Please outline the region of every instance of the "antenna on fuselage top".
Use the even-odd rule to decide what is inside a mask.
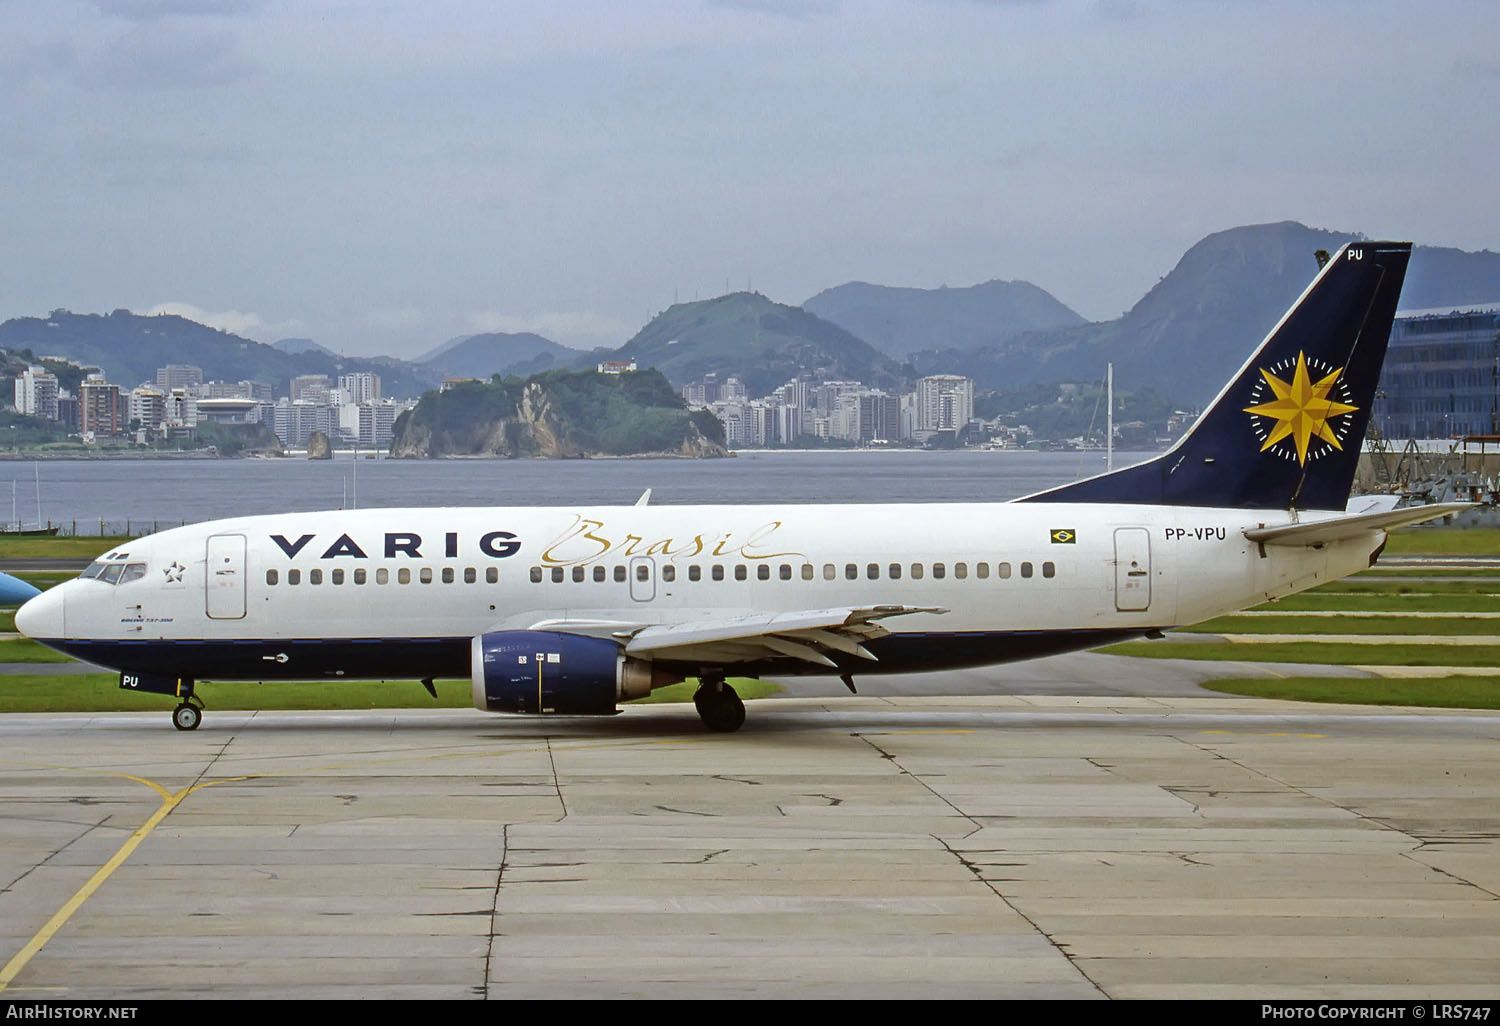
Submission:
[[[634,505],[638,507],[643,507],[648,505],[652,492],[652,488],[647,488],[638,499]]]

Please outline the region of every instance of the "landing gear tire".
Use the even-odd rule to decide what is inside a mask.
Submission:
[[[736,731],[743,725],[745,718],[745,708],[743,702],[733,688],[725,682],[706,680],[694,694],[694,704],[703,723],[711,731],[728,733]]]
[[[197,729],[201,722],[202,712],[199,707],[190,703],[185,702],[176,707],[172,715],[172,721],[175,728],[181,731],[189,731]]]

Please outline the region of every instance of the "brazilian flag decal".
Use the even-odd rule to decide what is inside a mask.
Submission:
[[[1068,528],[1061,528],[1050,530],[1050,541],[1054,544],[1072,544],[1076,542],[1076,530]]]

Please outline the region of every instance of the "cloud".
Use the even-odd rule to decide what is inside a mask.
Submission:
[[[807,20],[813,17],[833,14],[839,10],[839,0],[709,0],[711,6],[753,13],[768,14],[801,21]]]
[[[159,304],[141,312],[143,316],[174,315],[223,331],[246,338],[278,338],[294,335],[306,328],[301,322],[294,320],[271,324],[267,323],[257,314],[235,310],[212,312],[188,303],[170,301]]]
[[[84,74],[89,84],[113,87],[153,89],[191,89],[228,84],[251,77],[258,71],[257,65],[240,53],[237,37],[226,31],[204,31],[173,26],[138,25],[97,51]]]
[[[236,16],[254,12],[264,8],[264,0],[94,0],[95,5],[103,14],[116,16],[135,21],[152,21],[181,16]]]

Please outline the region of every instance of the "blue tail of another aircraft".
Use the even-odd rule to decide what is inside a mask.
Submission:
[[[1355,242],[1341,248],[1188,433],[1168,452],[1145,463],[1022,498],[1021,502],[1080,502],[1283,509],[1344,510],[1347,504],[1411,250],[1411,243]]]

